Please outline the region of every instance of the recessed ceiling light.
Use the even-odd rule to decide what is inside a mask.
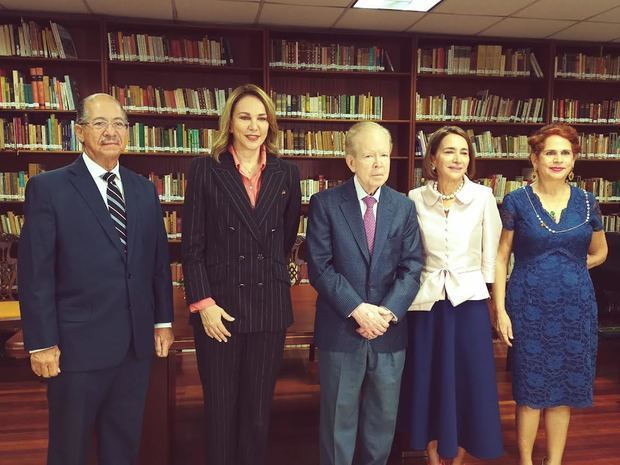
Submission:
[[[408,11],[427,12],[443,0],[357,0],[353,7],[353,8],[374,9],[382,9],[391,10]]]

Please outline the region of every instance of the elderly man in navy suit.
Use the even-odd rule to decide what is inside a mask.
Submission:
[[[118,102],[108,94],[93,94],[80,103],[77,114],[76,134],[85,152],[68,166],[32,177],[26,187],[25,224],[19,243],[19,296],[22,313],[25,345],[31,354],[31,365],[35,374],[48,380],[49,428],[48,465],[84,465],[93,429],[97,432],[100,465],[132,465],[137,455],[153,350],[161,357],[165,357],[172,342],[172,293],[167,240],[158,196],[153,183],[119,165],[118,160],[127,143],[128,127],[126,115]]]
[[[406,313],[418,290],[422,259],[420,240],[414,204],[403,195],[384,185],[388,178],[390,169],[391,137],[388,130],[374,122],[356,123],[348,132],[346,140],[346,163],[355,176],[342,185],[312,196],[309,209],[307,237],[310,280],[318,292],[315,331],[316,343],[320,350],[321,407],[320,412],[320,465],[350,465],[354,458],[356,438],[360,439],[358,455],[360,465],[383,465],[387,462],[393,439],[407,338]]]

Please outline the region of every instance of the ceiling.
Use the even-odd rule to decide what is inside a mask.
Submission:
[[[54,0],[0,0],[0,18],[2,9],[60,13],[65,12],[172,20],[312,28],[328,28],[379,31],[434,33],[526,38],[541,38],[620,43],[620,0],[445,0],[428,13],[364,10],[350,9],[355,0]]]

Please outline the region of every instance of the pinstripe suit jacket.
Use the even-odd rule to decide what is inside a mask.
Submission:
[[[267,155],[267,163],[262,174],[261,185],[256,207],[252,208],[244,186],[230,154],[226,152],[220,156],[220,163],[209,157],[202,157],[193,161],[190,170],[183,214],[183,267],[187,302],[192,303],[210,297],[235,318],[235,322],[225,324],[230,331],[239,333],[282,330],[292,324],[292,311],[290,293],[290,282],[286,259],[295,241],[300,213],[300,193],[299,174],[296,166],[271,155]]]

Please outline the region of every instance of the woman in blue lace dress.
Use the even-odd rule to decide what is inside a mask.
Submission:
[[[547,447],[546,465],[561,465],[570,417],[570,408],[591,406],[597,344],[597,308],[591,280],[587,270],[604,262],[607,252],[599,207],[593,195],[565,182],[572,179],[575,160],[579,151],[578,135],[574,128],[559,123],[542,127],[528,140],[536,179],[532,185],[515,190],[505,197],[501,212],[503,227],[497,259],[496,276],[493,292],[497,308],[497,329],[503,341],[513,348],[512,382],[514,398],[516,402],[517,436],[521,465],[532,465],[532,453],[541,414],[543,410]],[[515,252],[515,265],[506,287],[507,265],[511,251]]]

